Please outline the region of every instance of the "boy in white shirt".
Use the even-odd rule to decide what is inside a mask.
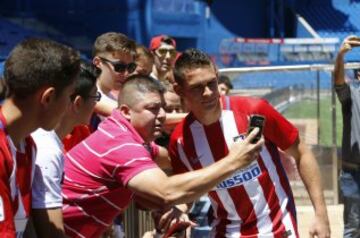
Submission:
[[[36,160],[34,180],[32,193],[33,197],[32,205],[33,211],[33,222],[38,237],[60,237],[64,236],[63,230],[62,209],[61,183],[63,175],[63,168],[64,164],[63,157],[63,144],[61,140],[78,124],[88,124],[96,102],[100,100],[101,96],[99,92],[97,92],[96,81],[99,71],[92,65],[86,63],[82,63],[79,77],[76,81],[74,94],[71,97],[72,102],[68,107],[66,112],[54,130],[50,131],[39,129],[32,134],[34,140],[38,149]]]

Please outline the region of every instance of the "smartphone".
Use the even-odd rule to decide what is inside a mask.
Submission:
[[[259,131],[256,136],[251,142],[252,143],[256,143],[260,140],[263,130],[263,129],[265,122],[265,117],[261,115],[254,114],[250,116],[248,132],[248,134],[256,127],[260,128],[259,129]]]

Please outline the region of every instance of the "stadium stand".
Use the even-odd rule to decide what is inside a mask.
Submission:
[[[44,35],[27,29],[19,26],[19,25],[14,24],[9,21],[5,19],[0,17],[0,61],[5,59],[6,58],[8,54],[15,45],[22,40],[31,36],[32,37],[44,37]]]
[[[246,73],[242,74],[235,79],[234,80],[234,88],[247,88],[251,89],[260,88],[265,88],[276,89],[289,87],[294,85],[295,81],[296,85],[309,89],[315,87],[316,81],[315,83],[316,76],[317,78],[316,72],[310,71],[294,72],[290,74],[286,71],[281,72],[272,72]],[[328,72],[324,72],[320,71],[320,89],[331,89],[331,84],[330,75]]]
[[[360,1],[355,1],[345,0],[341,1],[317,0],[311,1],[297,1],[297,5],[295,11],[302,16],[321,37],[332,37],[339,38],[340,42],[347,36],[351,34],[360,35],[360,18],[359,14],[360,8]],[[358,57],[358,53],[352,52],[347,55],[347,60],[356,60]]]

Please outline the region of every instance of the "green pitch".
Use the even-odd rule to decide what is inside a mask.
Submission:
[[[332,123],[331,100],[331,96],[320,97],[320,145],[331,146],[332,144]],[[316,100],[307,99],[293,104],[282,114],[289,119],[302,119],[300,118],[309,119],[317,119],[317,104]],[[341,106],[337,99],[336,110],[336,119],[337,145],[341,147],[342,131],[342,125]]]

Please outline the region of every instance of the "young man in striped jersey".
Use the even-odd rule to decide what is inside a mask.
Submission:
[[[213,188],[208,194],[212,203],[215,219],[212,224],[212,237],[298,237],[294,200],[287,177],[281,163],[278,148],[282,149],[295,158],[302,179],[308,191],[315,210],[315,220],[310,229],[311,237],[330,237],[330,232],[326,207],[322,191],[319,171],[317,163],[312,153],[300,140],[297,129],[264,100],[247,97],[230,97],[230,110],[222,110],[221,103],[225,104],[225,98],[220,98],[218,90],[218,74],[215,65],[205,53],[195,49],[188,49],[176,61],[174,73],[176,82],[175,87],[176,92],[182,97],[191,112],[175,129],[170,140],[169,151],[172,161],[173,171],[178,174],[202,169],[222,160],[228,155],[229,149],[237,138],[243,138],[247,134],[250,114],[259,114],[265,117],[264,133],[265,143],[259,157],[247,167],[237,171]]]
[[[70,97],[74,89],[73,85],[79,70],[80,60],[79,53],[71,48],[49,40],[37,39],[27,39],[16,46],[12,51],[6,61],[4,75],[7,91],[6,97],[0,111],[0,236],[4,238],[21,237],[28,222],[31,210],[31,194],[35,157],[35,145],[29,133],[39,128],[46,130],[52,130],[57,124],[71,101]]]

